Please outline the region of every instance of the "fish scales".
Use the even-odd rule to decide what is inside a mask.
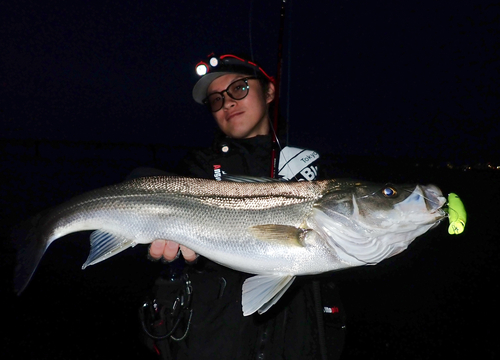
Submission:
[[[425,186],[416,185],[396,187],[365,183],[353,180],[340,181],[334,180],[292,183],[277,182],[245,183],[174,177],[147,177],[109,186],[80,195],[36,218],[32,229],[21,244],[18,259],[16,284],[18,291],[23,291],[47,247],[55,240],[76,231],[95,230],[91,235],[91,253],[83,267],[97,263],[137,244],[147,244],[157,239],[173,240],[216,262],[234,269],[258,275],[246,280],[243,291],[243,313],[247,315],[256,311],[264,312],[278,300],[297,275],[315,274],[359,265],[376,263],[405,249],[412,240],[432,227],[445,216],[441,209],[445,201],[439,189],[431,185]]]
[[[247,230],[251,226],[269,224],[300,226],[316,201],[330,182],[290,184],[291,183],[277,183],[245,184],[226,182],[221,188],[218,183],[196,179],[175,179],[171,182],[166,182],[161,177],[152,182],[142,179],[105,188],[79,197],[56,213],[57,218],[63,213],[75,212],[75,216],[67,216],[53,226],[59,230],[50,237],[54,240],[72,231],[76,226],[85,231],[103,227],[103,223],[114,233],[126,238],[134,237],[134,243],[148,243],[157,238],[168,238],[179,242],[217,261],[242,271],[272,273],[278,268],[287,273],[292,268],[297,269],[298,265],[289,261],[300,251],[304,253],[305,248],[291,250],[285,242],[281,247],[277,244],[255,240]],[[244,260],[250,256],[255,259],[250,267]],[[161,227],[153,226],[157,220],[169,225]],[[273,259],[278,263],[271,263]]]

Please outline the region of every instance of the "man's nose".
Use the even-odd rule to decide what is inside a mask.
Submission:
[[[232,108],[232,107],[236,105],[236,100],[231,97],[226,93],[225,97],[224,98],[224,103],[223,107],[226,109]]]

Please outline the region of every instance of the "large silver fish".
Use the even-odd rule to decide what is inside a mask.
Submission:
[[[282,182],[246,183],[175,177],[149,177],[132,180],[86,193],[34,218],[32,229],[20,247],[16,272],[16,288],[19,293],[26,287],[46,249],[55,240],[71,233],[84,230],[96,230],[90,236],[91,252],[83,267],[97,263],[137,244],[147,244],[156,239],[168,239],[173,240],[218,263],[237,270],[257,275],[246,280],[243,287],[242,304],[244,315],[266,312],[290,286],[296,275],[316,274],[351,267],[377,263],[406,249],[414,239],[436,225],[447,214],[442,208],[446,201],[438,187],[415,185],[411,186],[379,185],[356,181],[332,180],[288,183]]]

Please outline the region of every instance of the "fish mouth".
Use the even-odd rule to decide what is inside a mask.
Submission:
[[[440,213],[443,217],[447,215],[442,208],[446,203],[446,199],[443,195],[441,191],[437,186],[431,184],[426,186],[420,186],[421,189],[424,195],[425,200],[427,208],[430,213]]]

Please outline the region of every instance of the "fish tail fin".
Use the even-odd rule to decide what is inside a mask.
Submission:
[[[15,292],[20,295],[27,286],[48,246],[48,241],[43,241],[39,238],[41,233],[38,230],[38,224],[40,223],[41,213],[32,219],[18,225],[12,232],[12,241],[17,253],[17,262],[15,270],[14,287]]]

